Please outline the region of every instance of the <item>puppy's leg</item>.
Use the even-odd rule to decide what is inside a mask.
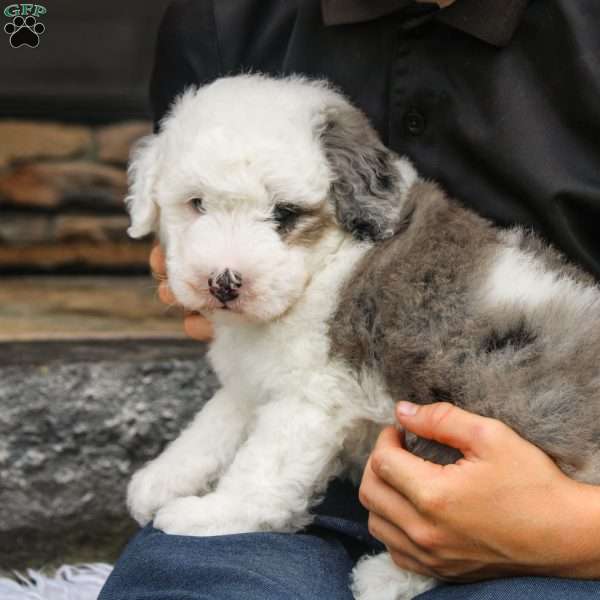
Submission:
[[[293,531],[301,528],[309,522],[308,508],[317,493],[323,490],[329,478],[340,472],[337,459],[344,435],[344,424],[326,412],[324,408],[302,400],[273,402],[262,407],[257,416],[256,426],[245,444],[241,447],[229,469],[224,474],[214,492],[201,498],[196,497],[180,498],[169,503],[156,514],[155,526],[168,533],[187,535],[213,535],[260,531]]]
[[[158,509],[175,498],[207,492],[218,476],[231,462],[236,452],[247,424],[247,410],[243,403],[225,389],[220,389],[196,416],[191,424],[155,459],[136,472],[129,484],[127,495],[127,504],[132,515],[142,526],[150,521]]]
[[[423,576],[401,569],[394,564],[389,553],[385,552],[378,555],[365,557],[360,560],[353,570],[352,575],[351,589],[356,600],[410,600],[416,596],[434,587],[437,583],[435,579]]]

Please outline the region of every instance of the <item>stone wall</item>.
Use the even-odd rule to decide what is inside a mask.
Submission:
[[[146,270],[149,242],[138,242],[126,238],[127,221],[123,202],[127,189],[126,166],[131,145],[140,137],[152,131],[148,121],[130,121],[95,127],[47,122],[0,120],[0,273],[13,272],[76,270],[81,272]]]

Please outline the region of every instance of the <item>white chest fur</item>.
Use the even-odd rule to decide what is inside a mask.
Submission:
[[[359,244],[346,238],[342,241],[337,250],[324,258],[323,265],[310,280],[302,297],[289,311],[277,320],[265,324],[216,322],[216,339],[210,351],[210,360],[224,386],[232,386],[248,395],[248,400],[253,400],[260,405],[273,399],[273,394],[286,395],[307,388],[310,381],[318,378],[322,383],[324,377],[346,377],[346,372],[330,360],[329,322],[338,307],[339,290],[349,276],[357,262],[370,247],[366,244]]]

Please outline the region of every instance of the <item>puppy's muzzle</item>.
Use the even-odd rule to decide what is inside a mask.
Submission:
[[[224,271],[214,277],[209,277],[208,282],[210,293],[216,298],[224,304],[237,298],[239,294],[239,290],[242,285],[242,275],[237,271],[226,269]]]

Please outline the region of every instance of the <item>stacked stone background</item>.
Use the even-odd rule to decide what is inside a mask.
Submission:
[[[123,202],[127,188],[126,165],[132,143],[152,130],[149,121],[123,121],[107,125],[78,125],[55,122],[0,119],[0,575],[28,568],[52,568],[64,563],[114,560],[136,527],[126,511],[125,489],[132,472],[174,438],[216,388],[216,380],[205,359],[205,346],[183,337],[179,310],[168,311],[156,298],[156,283],[148,276],[148,256],[152,240],[136,241],[127,238],[128,219]]]
[[[0,273],[75,270],[81,272],[146,270],[149,241],[137,242],[126,237],[127,218],[123,203],[127,188],[126,166],[131,145],[140,137],[152,131],[148,121],[127,121],[101,126],[74,125],[51,122],[0,119]]]

